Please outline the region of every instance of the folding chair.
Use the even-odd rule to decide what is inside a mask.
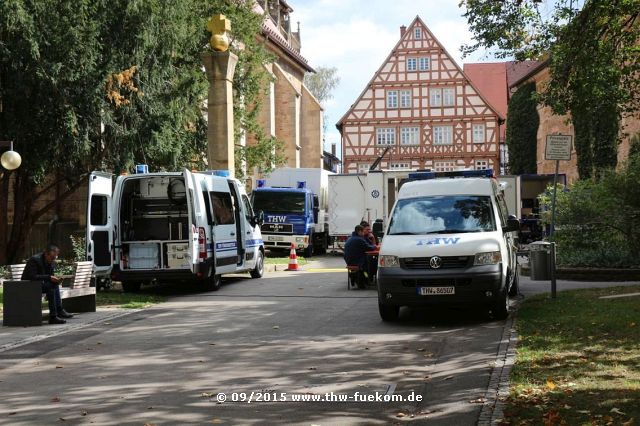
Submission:
[[[362,282],[363,277],[359,266],[357,265],[348,265],[346,266],[348,274],[347,285],[347,289],[350,290],[352,285],[356,286],[360,289],[365,288],[365,283]]]

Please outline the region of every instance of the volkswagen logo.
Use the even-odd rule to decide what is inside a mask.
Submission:
[[[442,260],[441,258],[437,256],[433,256],[432,258],[431,256],[429,263],[431,268],[436,269],[440,268],[442,265]]]

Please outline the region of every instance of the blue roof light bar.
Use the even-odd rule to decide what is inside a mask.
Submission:
[[[486,177],[490,178],[494,177],[493,169],[482,169],[478,170],[466,170],[443,172],[419,172],[409,173],[409,179],[414,180],[423,180],[439,178],[473,177]]]

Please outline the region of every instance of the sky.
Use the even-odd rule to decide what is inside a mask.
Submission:
[[[337,143],[337,153],[340,158],[340,135],[335,125],[356,100],[400,38],[400,25],[409,26],[417,14],[421,18],[460,67],[463,63],[460,46],[472,41],[462,10],[458,6],[459,0],[286,0],[293,9],[291,16],[292,29],[296,30],[296,23],[300,21],[301,53],[312,67],[336,67],[340,83],[333,93],[333,97],[324,104],[328,124],[324,150],[331,151],[331,143]],[[495,59],[484,49],[471,55],[463,62],[490,62]]]

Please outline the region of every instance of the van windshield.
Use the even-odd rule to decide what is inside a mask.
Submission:
[[[495,231],[496,226],[489,196],[447,195],[443,196],[434,196],[403,199],[398,201],[392,214],[388,235],[429,234],[462,233]]]
[[[255,211],[261,211],[272,213],[304,213],[305,209],[305,193],[300,192],[296,193],[259,191],[253,191],[252,202]]]

